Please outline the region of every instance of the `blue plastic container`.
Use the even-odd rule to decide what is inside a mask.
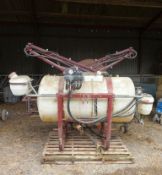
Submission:
[[[157,103],[156,110],[156,111],[158,114],[162,114],[162,98],[160,98]]]

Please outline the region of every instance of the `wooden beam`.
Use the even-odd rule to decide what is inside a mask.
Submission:
[[[79,23],[81,22],[75,23],[65,23],[61,21],[60,22],[56,21],[58,22],[52,21],[43,21],[41,20],[37,23],[42,26],[43,25],[48,26],[59,27],[76,28],[80,28],[97,29],[106,29],[110,30],[108,29],[121,30],[137,30],[140,28],[136,26],[124,25],[125,26],[117,24],[116,25],[106,24],[93,24]],[[0,25],[14,26],[15,25],[33,25],[33,23],[32,22],[28,20],[29,21],[18,22],[15,20],[7,20],[9,21],[4,20],[0,20]]]
[[[147,1],[143,0],[139,1],[141,0],[55,0],[58,2],[65,2],[74,3],[91,4],[97,4],[106,5],[123,6],[138,7],[153,8],[162,8],[162,0],[161,2],[158,0],[151,0]]]
[[[54,27],[71,28],[95,29],[104,29],[108,30],[112,29],[117,31],[120,30],[131,30],[138,31],[142,29],[142,26],[138,26],[122,25],[118,24],[114,25],[110,24],[91,24],[81,23],[83,24],[77,23],[64,23],[60,21],[61,22],[49,21],[41,21],[41,19],[38,23],[40,27],[45,26]],[[0,25],[11,27],[9,26],[17,26],[19,25],[28,26],[32,25],[31,26],[34,24],[30,21],[25,21],[17,22],[17,20],[13,20],[15,19],[11,20],[7,20],[9,21],[4,20],[0,20]],[[149,29],[149,31],[156,31],[154,32],[162,31],[162,25],[158,25],[153,28]],[[158,39],[159,38],[155,39],[158,40]]]
[[[150,20],[150,17],[140,17],[128,16],[130,17],[126,16],[114,16],[98,15],[94,15],[82,14],[68,13],[64,13],[48,12],[38,12],[37,10],[36,18],[39,19],[45,17],[60,17],[76,19],[103,19],[118,20],[131,21],[129,20],[136,21],[142,21],[144,22]],[[0,15],[9,16],[17,15],[18,16],[31,16],[31,11],[0,11]]]
[[[31,23],[35,23],[36,27],[37,29],[38,25],[37,23],[48,23],[53,24],[51,23],[68,24],[73,25],[88,26],[94,26],[101,25],[102,27],[100,28],[104,28],[103,26],[107,26],[105,27],[108,28],[108,26],[112,26],[109,28],[116,28],[119,26],[120,30],[122,28],[134,29],[132,28],[141,28],[141,32],[144,28],[148,28],[153,22],[156,24],[156,28],[160,27],[162,26],[160,21],[155,21],[160,18],[161,15],[159,13],[152,19],[149,17],[139,17],[129,16],[131,17],[123,16],[112,16],[98,15],[78,14],[66,13],[46,12],[35,12],[35,10],[27,11],[23,11],[17,10],[19,11],[0,11],[0,16],[6,16],[10,17],[8,21],[7,20],[3,20],[3,18],[0,18],[0,20],[4,22],[15,21],[13,17],[16,15],[24,18],[24,23],[28,23],[31,22],[27,20],[32,19]],[[82,23],[80,25],[79,19],[81,19]],[[151,21],[148,26],[147,21]],[[52,20],[57,18],[57,21]],[[65,20],[67,19],[71,19],[71,21],[69,20]],[[60,19],[65,19],[63,20],[58,20]],[[144,26],[143,28],[142,30],[142,26]]]

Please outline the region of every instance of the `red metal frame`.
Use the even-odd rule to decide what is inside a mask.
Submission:
[[[64,147],[64,143],[65,137],[64,128],[63,124],[64,126],[63,117],[64,119],[63,110],[63,96],[60,94],[59,93],[57,97],[58,105],[58,130],[59,144],[59,150],[62,151],[63,151]]]
[[[107,111],[107,121],[108,122],[104,123],[104,135],[105,139],[103,139],[103,144],[105,149],[108,149],[110,145],[111,133],[111,127],[112,119],[113,103],[113,90],[112,81],[110,77],[107,77],[107,84],[108,94],[112,94],[108,96]]]
[[[90,72],[105,71],[112,68],[112,67],[116,65],[122,61],[126,59],[132,59],[136,57],[137,53],[132,47],[128,48],[122,51],[119,51],[113,54],[110,54],[100,58],[94,60],[94,64],[93,62],[92,64],[87,66],[79,62],[77,62],[71,59],[72,58],[67,58],[56,53],[39,47],[31,43],[28,43],[24,49],[25,54],[28,56],[35,57],[46,63],[55,68],[63,72],[66,68],[75,66],[79,68],[81,70],[85,72]]]
[[[61,94],[63,93],[64,85],[64,81],[63,76],[61,79],[60,77],[59,84],[59,92],[57,97],[58,103],[58,131],[59,143],[59,147],[60,151],[62,151],[64,147],[65,134],[64,129],[64,124],[63,120],[64,116],[63,105],[63,96]]]
[[[99,98],[107,98],[108,102],[107,109],[107,122],[105,122],[104,127],[103,134],[104,138],[103,141],[103,145],[104,149],[108,149],[110,144],[111,132],[112,113],[113,109],[113,95],[112,93],[102,94],[83,93],[82,94],[78,93],[77,94],[73,94],[72,93],[71,98],[81,98],[85,99],[86,97],[89,98],[94,98],[92,99]],[[58,128],[59,146],[59,150],[62,151],[63,151],[64,147],[65,134],[66,134],[64,131],[65,128],[64,127],[65,124],[63,118],[64,118],[63,109],[63,102],[66,97],[67,99],[67,95],[62,93],[58,93],[57,95],[58,105]]]

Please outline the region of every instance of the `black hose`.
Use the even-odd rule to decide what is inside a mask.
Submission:
[[[129,111],[131,109],[136,105],[137,101],[135,101],[135,102],[132,106],[132,104],[126,108],[122,109],[124,110],[119,113],[117,113],[113,114],[113,117],[119,117],[119,116],[123,117],[123,113],[125,113]]]
[[[134,98],[129,104],[122,109],[116,112],[113,116],[119,115],[124,112],[125,112],[126,109],[132,105],[135,100]]]
[[[88,125],[99,123],[97,122],[101,122],[106,121],[104,120],[108,117],[103,116],[105,117],[101,117],[95,120],[95,119],[92,121],[86,121],[80,120],[74,117],[71,112],[70,107],[71,96],[72,90],[70,90],[68,94],[67,105],[67,110],[70,117],[75,121],[79,123],[86,124],[90,124]],[[131,109],[132,109],[132,107],[136,105],[136,103],[140,100],[136,101],[132,106],[132,104],[135,100],[133,99],[129,105],[128,107],[128,105],[122,110],[118,113],[114,114],[113,113],[113,117],[128,117],[136,112],[134,111],[130,114],[119,116],[120,115],[123,113],[125,113]]]
[[[86,126],[87,130],[88,128],[90,132],[94,134],[98,137],[102,138],[106,138],[106,137],[98,133],[91,128],[92,127]]]
[[[71,95],[72,91],[70,90],[68,94],[67,105],[67,109],[68,113],[73,120],[79,123],[85,124],[89,124],[89,125],[98,123],[98,122],[102,121],[103,118],[105,118],[105,117],[101,118],[103,117],[93,120],[94,121],[86,121],[80,120],[74,117],[71,112],[70,107]]]

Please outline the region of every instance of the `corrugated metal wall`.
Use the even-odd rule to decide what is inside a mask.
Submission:
[[[0,27],[0,55],[1,65],[0,74],[4,73],[8,74],[12,71],[16,71],[21,74],[24,73],[50,73],[55,71],[47,65],[31,58],[26,58],[23,52],[23,48],[27,42],[34,42],[41,46],[57,52],[67,57],[71,57],[72,59],[79,60],[83,58],[95,58],[103,56],[108,53],[112,53],[118,50],[122,50],[131,46],[135,48],[138,52],[139,46],[138,33],[134,31],[122,31],[116,30],[116,31],[100,29],[78,29],[51,27],[40,27],[37,34],[36,33],[32,26],[23,26],[19,25],[21,26]],[[147,33],[144,37],[142,44],[142,50],[141,73],[154,73],[153,65],[160,59],[162,59],[162,34],[156,32],[152,33]],[[138,62],[138,57],[134,60],[128,60],[121,63],[112,70],[112,73],[119,74],[137,74]]]

